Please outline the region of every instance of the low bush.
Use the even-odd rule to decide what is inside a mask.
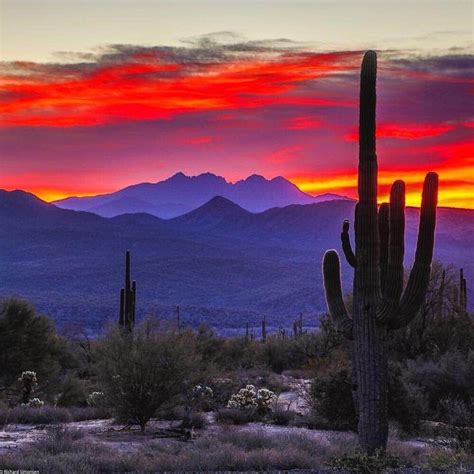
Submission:
[[[77,422],[89,420],[105,419],[113,417],[111,410],[104,407],[73,407],[67,408],[71,415],[72,420]]]
[[[263,420],[264,416],[255,409],[244,410],[237,408],[226,408],[218,411],[217,414],[216,419],[219,423],[228,424],[240,425],[252,422],[258,422]]]
[[[84,439],[84,433],[77,430],[73,430],[63,426],[53,426],[48,429],[46,437],[38,441],[35,445],[35,449],[46,454],[55,455],[67,452],[72,452],[77,450],[77,441]]]
[[[452,472],[456,470],[460,463],[462,459],[462,454],[458,452],[453,452],[451,449],[440,448],[430,451],[427,456],[423,468],[429,471],[442,472]]]
[[[290,424],[294,421],[296,417],[296,413],[293,411],[280,408],[275,408],[277,409],[274,409],[271,415],[271,419],[274,424],[282,426],[286,426]]]
[[[445,423],[444,428],[444,432],[453,448],[466,450],[468,452],[474,453],[474,402],[467,403],[459,399],[448,398],[439,402],[439,418]]]
[[[38,443],[20,454],[0,455],[0,464],[4,469],[19,470],[38,470],[43,473],[58,474],[108,472],[188,472],[289,470],[296,469],[322,469],[326,461],[335,454],[335,448],[325,443],[317,443],[310,434],[296,433],[272,434],[229,428],[199,437],[194,443],[184,443],[173,440],[155,440],[142,447],[135,453],[126,453],[98,444],[92,444],[85,438],[74,439],[74,435],[68,432],[53,434],[46,441]],[[50,445],[55,436],[60,441],[54,446]],[[336,439],[335,446],[340,443]]]
[[[336,456],[331,459],[327,464],[332,468],[344,472],[355,472],[367,474],[381,473],[389,469],[396,469],[401,467],[401,461],[398,457],[379,451],[375,454],[371,456],[368,455],[359,451],[355,451],[350,453]]]
[[[313,411],[312,421],[318,420],[319,427],[336,430],[355,430],[357,425],[357,418],[352,399],[351,384],[351,375],[349,369],[345,367],[338,367],[325,374],[317,376],[313,379],[309,392],[311,407]]]
[[[199,412],[192,412],[188,417],[184,417],[181,426],[184,428],[189,428],[200,429],[204,428],[207,424],[207,419],[205,415],[203,413]]]
[[[23,407],[19,406],[11,409],[4,409],[0,410],[0,424],[4,425],[11,424],[45,424],[68,423],[74,420],[73,419],[69,410],[65,408],[49,406],[43,406],[39,408],[27,407]]]

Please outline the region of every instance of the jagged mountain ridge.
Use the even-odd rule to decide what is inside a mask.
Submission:
[[[182,173],[178,173],[168,179],[155,183],[143,183],[130,186],[113,193],[90,197],[72,197],[53,202],[59,207],[67,209],[92,212],[105,217],[110,217],[127,213],[147,213],[164,218],[172,218],[186,213],[201,206],[216,196],[222,196],[234,202],[245,209],[252,212],[260,212],[275,207],[282,207],[292,204],[308,204],[338,199],[349,199],[339,195],[328,193],[315,197],[305,193],[292,183],[282,177],[277,177],[270,180],[258,175],[253,175],[243,180],[232,183],[227,182],[224,178],[210,173],[206,173],[195,176],[187,176]]]

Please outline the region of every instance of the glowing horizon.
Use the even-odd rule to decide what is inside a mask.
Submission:
[[[379,53],[377,124],[380,200],[386,199],[390,185],[396,178],[407,181],[407,205],[418,205],[424,175],[431,170],[440,174],[439,205],[474,209],[474,115],[472,109],[474,62],[470,45],[469,2],[460,2],[456,8],[448,8],[440,2],[410,7],[426,13],[422,27],[383,1],[370,6],[385,20],[384,29],[374,25],[374,36],[367,33],[367,19],[358,2],[306,2],[302,8],[283,2],[276,9],[290,20],[283,24],[269,5],[199,3],[199,11],[210,20],[199,27],[181,9],[166,2],[123,2],[119,8],[104,0],[103,8],[75,6],[66,9],[60,1],[46,0],[40,8],[36,2],[5,2],[2,23],[7,46],[0,68],[0,149],[3,159],[0,168],[0,188],[24,189],[49,202],[71,196],[88,196],[113,192],[132,184],[161,181],[179,171],[191,176],[210,171],[232,182],[256,173],[269,178],[281,175],[312,195],[331,192],[356,198],[359,67],[363,49],[375,46]],[[91,23],[110,14],[124,27],[92,34],[85,28],[71,33],[65,25],[81,15]],[[55,31],[29,46],[17,32],[49,27],[55,18]],[[149,19],[153,13],[167,18],[167,39],[154,35]],[[354,21],[347,30],[328,25],[324,18],[336,18],[345,11]],[[253,18],[245,36],[236,31],[236,10],[245,18]],[[127,19],[137,15],[136,4],[143,8],[132,29],[127,29]],[[313,20],[330,41],[323,43],[314,31]],[[181,40],[172,32],[184,29],[193,35]],[[54,44],[62,43],[64,51],[54,56]],[[396,40],[396,31],[405,31],[404,36]],[[91,50],[88,37],[98,42]],[[380,36],[388,28],[391,38]],[[30,15],[22,15],[27,4]]]

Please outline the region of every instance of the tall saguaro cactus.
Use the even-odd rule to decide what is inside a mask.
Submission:
[[[126,251],[125,280],[124,288],[121,289],[120,296],[120,309],[119,324],[122,329],[128,332],[131,332],[135,323],[136,286],[136,281],[131,282],[130,269],[130,252]]]
[[[353,297],[353,315],[349,317],[342,297],[339,256],[335,250],[329,250],[324,254],[323,273],[327,304],[330,312],[339,330],[352,341],[354,378],[354,397],[358,405],[359,422],[358,427],[360,445],[370,455],[378,449],[385,449],[388,435],[387,406],[387,358],[386,341],[390,331],[407,325],[416,315],[425,297],[429,279],[433,252],[437,202],[438,178],[436,173],[429,172],[424,180],[416,256],[406,287],[403,291],[403,274],[405,211],[405,186],[403,181],[397,180],[392,185],[389,203],[383,203],[378,209],[377,200],[376,114],[376,81],[377,61],[376,52],[367,51],[362,62],[360,92],[358,192],[359,200],[355,210],[355,250],[352,250],[349,234],[349,220],[343,222],[341,238],[343,251],[349,264],[354,268]]]

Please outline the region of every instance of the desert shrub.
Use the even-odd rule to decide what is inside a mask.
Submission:
[[[199,359],[195,350],[193,335],[187,333],[179,334],[161,331],[148,321],[141,327],[135,327],[133,334],[124,335],[119,332],[113,332],[104,340],[101,349],[101,362],[99,373],[107,403],[115,412],[118,418],[124,422],[138,424],[143,432],[147,423],[155,414],[157,410],[183,395],[194,385],[193,381],[199,376]]]
[[[472,388],[474,385],[474,351],[470,351],[467,355],[457,352],[448,352],[442,355],[436,360],[426,360],[420,359],[407,361],[406,366],[403,371],[402,378],[405,384],[421,391],[425,394],[426,404],[426,412],[421,415],[430,419],[436,419],[439,401],[444,400],[449,398],[461,400],[469,404],[472,396]]]
[[[279,407],[273,410],[271,414],[271,418],[273,423],[277,425],[284,426],[288,425],[294,421],[296,417],[296,413],[293,411]]]
[[[73,421],[84,421],[89,420],[104,419],[109,418],[113,415],[110,409],[106,407],[69,407],[68,410],[70,413]]]
[[[457,449],[462,449],[472,453],[474,450],[474,401],[467,403],[461,400],[449,398],[439,403],[439,417],[445,424],[445,434],[451,442],[451,446]]]
[[[46,437],[41,439],[36,443],[35,448],[44,453],[49,454],[56,454],[73,451],[77,449],[76,442],[84,438],[84,433],[78,430],[71,429],[63,426],[54,426],[49,428],[48,428]]]
[[[313,421],[318,420],[322,427],[338,430],[355,430],[357,423],[357,418],[352,399],[351,382],[351,373],[347,367],[337,367],[327,373],[316,376],[312,381],[309,391],[310,401],[313,412]]]
[[[237,371],[236,374],[240,380],[240,385],[253,385],[266,387],[274,392],[280,393],[289,389],[289,387],[285,380],[285,378],[266,367],[265,366],[244,370]]]
[[[430,471],[441,472],[453,472],[459,465],[462,458],[462,454],[458,452],[453,452],[451,449],[439,448],[430,451],[427,455],[423,466],[426,470]]]
[[[86,398],[86,392],[84,382],[78,378],[71,375],[67,375],[61,382],[58,387],[58,393],[56,397],[56,405],[63,407],[70,407],[85,404]]]
[[[218,411],[216,417],[216,421],[220,423],[227,424],[241,425],[253,422],[258,422],[263,420],[264,416],[255,409],[256,408],[243,410],[239,408],[225,408]]]
[[[389,349],[393,357],[398,360],[415,359],[422,357],[426,359],[433,359],[447,352],[457,351],[466,354],[474,347],[474,319],[463,311],[459,306],[457,296],[459,281],[458,271],[452,265],[444,266],[439,262],[433,261],[426,297],[415,319],[407,326],[395,332],[389,341]]]
[[[189,428],[200,429],[204,428],[207,424],[207,419],[205,415],[201,412],[192,412],[189,416],[183,417],[181,426],[184,428]]]
[[[44,401],[40,400],[40,399],[35,397],[35,398],[29,400],[28,403],[24,404],[21,405],[24,406],[31,408],[40,408],[44,406]]]
[[[44,424],[67,423],[72,421],[71,415],[68,409],[50,406],[42,406],[38,408],[26,407],[20,406],[10,409],[4,409],[0,410],[0,424]]]
[[[93,391],[88,395],[87,400],[87,405],[91,407],[98,407],[103,406],[106,402],[104,393],[100,391]]]
[[[255,410],[261,414],[264,414],[270,411],[272,404],[276,401],[277,397],[274,392],[266,388],[257,389],[252,385],[247,385],[243,388],[242,388],[236,393],[232,395],[227,404],[227,408],[246,410]]]
[[[184,419],[185,415],[185,411],[183,406],[173,406],[169,407],[165,407],[160,409],[156,412],[156,417],[161,420],[172,421],[180,421]]]
[[[294,361],[290,362],[291,358],[291,340],[287,339],[283,340],[272,337],[266,341],[263,351],[264,363],[276,373],[280,373],[288,369],[294,368],[295,364],[298,368],[301,364]]]
[[[213,402],[216,407],[225,407],[232,394],[236,392],[241,385],[241,383],[237,377],[233,374],[228,375],[214,378],[210,384],[213,391]]]
[[[57,336],[53,323],[49,318],[37,315],[33,307],[24,301],[16,299],[7,299],[0,302],[0,358],[2,362],[0,366],[0,386],[9,387],[16,381],[22,372],[29,371],[34,371],[36,376],[41,383],[45,383],[50,379],[56,377],[61,369],[69,367],[72,362],[64,340]],[[21,385],[22,399],[25,394],[23,385]]]
[[[413,433],[418,431],[424,411],[426,403],[424,394],[420,387],[407,385],[403,379],[403,374],[401,366],[395,363],[389,363],[388,390],[388,416],[390,420],[397,422],[400,428],[406,433]]]
[[[383,472],[389,469],[396,469],[402,466],[400,459],[396,457],[378,450],[374,455],[370,456],[360,451],[355,451],[350,453],[336,456],[331,459],[328,463],[330,467],[339,471],[348,472],[356,472],[370,474]]]
[[[18,382],[21,388],[22,392],[22,404],[28,405],[31,396],[38,384],[37,378],[36,376],[36,372],[32,371],[23,371],[21,375],[18,379]]]

